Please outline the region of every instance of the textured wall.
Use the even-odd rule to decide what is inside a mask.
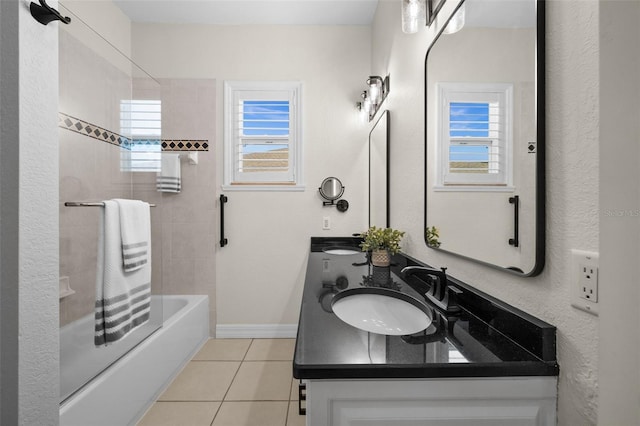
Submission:
[[[58,416],[58,312],[56,303],[58,290],[58,221],[57,210],[58,192],[56,177],[58,172],[56,127],[58,55],[56,25],[45,27],[34,21],[23,1],[9,0],[0,2],[0,86],[2,105],[0,112],[1,122],[0,174],[2,183],[0,187],[0,228],[2,259],[0,281],[0,363],[0,423],[23,425],[56,425]]]
[[[540,276],[533,278],[521,278],[425,248],[423,237],[424,158],[424,60],[427,49],[437,28],[452,11],[454,4],[445,4],[436,24],[414,35],[404,35],[399,31],[400,1],[382,0],[379,5],[373,28],[373,47],[372,70],[374,74],[390,73],[393,85],[386,106],[394,116],[391,131],[391,226],[408,231],[403,246],[408,253],[434,266],[447,266],[451,274],[493,295],[558,327],[558,356],[560,367],[558,414],[560,425],[595,424],[597,415],[597,381],[598,321],[595,317],[570,307],[570,248],[598,251],[598,113],[598,4],[594,1],[547,1],[547,169],[547,241],[546,268]]]

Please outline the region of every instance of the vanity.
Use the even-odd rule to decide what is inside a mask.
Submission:
[[[300,404],[306,406],[307,426],[387,425],[556,425],[557,378],[559,369],[556,359],[555,327],[448,276],[449,286],[455,290],[459,312],[447,313],[428,302],[424,295],[430,286],[428,277],[419,273],[409,276],[401,271],[407,266],[427,266],[403,254],[395,255],[390,269],[373,267],[358,247],[359,238],[320,238],[312,237],[293,364],[293,376],[300,381]],[[334,301],[344,291],[354,292],[364,288],[381,289],[386,292],[398,292],[418,302],[431,321],[426,329],[410,335],[390,335],[368,332],[343,322],[333,311]]]

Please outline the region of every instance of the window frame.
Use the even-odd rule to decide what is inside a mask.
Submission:
[[[437,95],[436,103],[437,139],[435,161],[436,177],[434,187],[434,191],[472,191],[495,192],[513,192],[513,121],[514,117],[513,106],[513,84],[507,83],[462,83],[438,82],[436,91]],[[504,119],[504,123],[500,123],[501,133],[505,135],[493,148],[489,143],[490,137],[450,137],[450,104],[467,102],[472,103],[493,103],[497,101],[500,105],[501,115]],[[500,171],[495,174],[453,173],[449,171],[452,141],[461,141],[480,146],[488,146],[490,150],[499,151],[501,162]]]
[[[226,191],[303,191],[305,187],[303,181],[303,146],[302,123],[302,83],[298,81],[224,81],[224,139],[223,150],[224,164],[222,189]],[[255,99],[249,95],[262,93],[262,99],[271,100],[268,96],[268,92],[286,92],[289,100],[289,136],[288,141],[289,159],[289,171],[291,175],[290,180],[277,180],[280,174],[253,172],[251,176],[258,179],[244,179],[242,175],[236,175],[236,146],[240,139],[247,138],[236,133],[236,119],[238,114],[236,100],[241,98]],[[258,141],[274,140],[275,146],[280,138],[275,136],[249,138]]]

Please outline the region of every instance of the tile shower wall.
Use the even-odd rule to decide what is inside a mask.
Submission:
[[[162,273],[163,279],[162,294],[205,294],[209,296],[210,310],[210,331],[215,331],[215,247],[217,240],[217,218],[215,158],[215,135],[216,81],[209,79],[159,79],[162,90],[162,140],[205,140],[209,150],[198,152],[198,165],[191,165],[185,155],[181,155],[181,170],[182,188],[180,193],[158,193],[155,187],[155,175],[134,174],[134,196],[160,205],[162,221],[152,223],[152,241],[162,241],[162,264],[156,264],[152,273]],[[136,93],[136,97],[146,98],[144,93]],[[158,250],[154,244],[153,250]]]
[[[204,145],[208,150],[213,146],[215,107],[215,80],[163,80],[161,92],[157,83],[150,79],[132,78],[121,65],[115,66],[70,34],[60,31],[60,111],[67,115],[115,133],[120,131],[120,101],[127,99],[162,99],[163,140],[199,143],[199,165],[190,165],[186,157],[182,158],[182,191],[178,194],[157,193],[155,183],[156,173],[124,173],[120,168],[120,149],[117,145],[70,130],[61,122],[60,137],[60,276],[67,276],[75,293],[60,300],[60,324],[64,325],[93,312],[96,279],[98,214],[90,208],[72,208],[63,206],[65,201],[97,201],[113,198],[138,198],[158,205],[151,210],[152,234],[152,292],[166,294],[207,294],[210,298],[212,330],[215,330],[215,269],[216,213],[214,151],[202,151]],[[95,81],[106,82],[97,86]]]
[[[75,293],[60,300],[60,324],[64,325],[92,312],[94,305],[97,256],[97,244],[99,212],[89,208],[72,208],[63,206],[65,201],[95,201],[119,197],[128,199],[131,195],[131,173],[120,171],[120,149],[116,146],[60,127],[59,131],[60,191],[60,276],[69,277],[69,283]],[[114,65],[66,31],[59,31],[59,111],[112,131],[120,131],[119,105],[121,99],[130,99],[132,78],[123,67]]]

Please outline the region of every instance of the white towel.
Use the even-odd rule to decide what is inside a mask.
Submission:
[[[140,200],[115,199],[119,208],[120,228],[122,243],[122,253],[124,269],[125,272],[131,272],[142,268],[148,261],[148,256],[150,241],[150,213],[149,204]]]
[[[164,192],[179,193],[181,189],[181,170],[179,154],[175,153],[161,153],[161,171],[157,176],[157,190],[160,192]]]
[[[125,272],[123,263],[121,230],[120,223],[120,209],[117,201],[110,200],[104,202],[105,206],[102,210],[99,233],[96,290],[95,317],[95,331],[94,342],[97,346],[120,340],[133,330],[148,321],[150,313],[151,254],[149,249],[148,257],[149,261],[142,267],[132,272]],[[150,226],[147,230],[147,240],[150,245]]]

